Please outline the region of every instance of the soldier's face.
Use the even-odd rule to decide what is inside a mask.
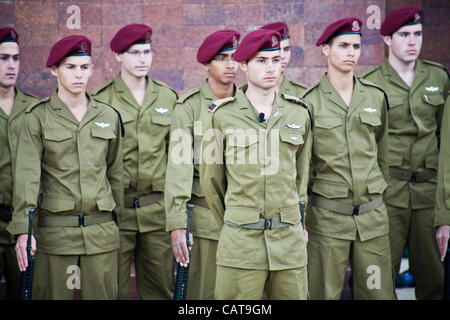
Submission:
[[[13,42],[4,42],[0,44],[0,86],[6,88],[10,87],[15,85],[18,76],[20,63],[19,56],[19,47],[17,43]]]
[[[286,70],[290,62],[291,58],[291,50],[290,39],[285,39],[280,42],[280,52],[281,62],[282,72],[283,74]]]
[[[151,68],[154,52],[152,49],[150,44],[134,44],[121,54],[116,54],[116,58],[121,64],[121,72],[132,76],[138,78],[142,78],[146,76]]]
[[[248,82],[260,88],[268,89],[275,87],[279,78],[281,74],[281,63],[280,50],[274,51],[260,51],[248,61],[240,63],[240,66],[243,71],[246,72]]]
[[[422,32],[423,28],[422,24],[418,24],[414,25],[404,26],[399,29],[390,36],[384,37],[384,42],[389,48],[389,55],[393,55],[399,60],[405,63],[414,62],[419,56],[422,44],[423,38]]]
[[[222,84],[227,85],[234,83],[237,73],[239,69],[238,64],[233,58],[235,50],[231,50],[218,53],[209,63],[205,64],[205,68],[208,73],[208,79],[212,79],[217,82]]]
[[[359,58],[361,54],[361,36],[357,34],[346,34],[335,37],[330,44],[325,44],[322,49],[323,53],[327,57],[328,61],[328,67],[331,67],[345,73],[348,72],[353,71],[354,66],[358,63]]]
[[[93,70],[92,60],[90,56],[69,56],[62,60],[59,66],[54,66],[50,69],[52,74],[57,77],[58,83],[58,90],[64,90],[72,94],[76,94],[85,93],[89,78],[92,74]]]

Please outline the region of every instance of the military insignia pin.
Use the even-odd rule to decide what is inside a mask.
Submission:
[[[148,30],[146,33],[146,38],[145,42],[148,43],[150,42],[150,33]]]
[[[276,36],[274,35],[273,34],[272,41],[272,47],[274,47],[278,44],[278,40]]]
[[[417,11],[415,14],[415,22],[419,21],[420,19],[421,18],[419,13]]]
[[[87,50],[87,46],[86,42],[83,41],[81,44],[81,50],[82,52],[86,52]]]
[[[17,39],[17,35],[14,30],[11,30],[10,32],[12,40],[13,39]]]
[[[155,108],[154,110],[158,113],[163,114],[167,113],[169,110],[170,109],[162,108]]]
[[[233,38],[233,47],[237,46],[238,44],[238,40],[236,35],[234,35]]]
[[[356,21],[353,21],[352,27],[352,31],[360,31],[360,27],[358,23],[358,21],[354,20]]]

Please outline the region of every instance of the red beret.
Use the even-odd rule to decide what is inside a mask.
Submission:
[[[331,38],[339,35],[346,34],[357,34],[361,35],[361,28],[363,24],[361,20],[355,17],[351,17],[349,18],[345,18],[337,21],[329,25],[325,30],[317,41],[315,46],[319,46],[327,42]]]
[[[48,67],[56,65],[63,59],[68,56],[74,56],[91,55],[91,41],[87,37],[80,35],[72,35],[61,39],[52,46],[46,65]]]
[[[396,9],[389,13],[389,14],[384,21],[381,26],[380,32],[383,36],[387,36],[392,34],[400,28],[405,25],[409,25],[421,23],[423,16],[423,11],[416,7],[411,7],[407,6],[409,7],[404,7]]]
[[[248,60],[255,55],[258,51],[269,51],[280,50],[280,46],[281,36],[277,31],[265,29],[258,29],[253,31],[246,35],[239,46],[234,55],[234,59],[239,62]]]
[[[286,23],[285,23],[281,21],[280,22],[276,22],[267,24],[261,27],[261,29],[273,30],[278,32],[281,36],[281,40],[289,39],[290,37],[289,33],[289,29]]]
[[[142,24],[130,24],[120,29],[113,38],[110,43],[111,50],[117,53],[121,53],[127,49],[132,45],[138,43],[151,43],[152,27]]]
[[[0,43],[3,42],[18,42],[18,39],[19,37],[17,33],[13,28],[9,27],[4,27],[6,28],[0,28]]]
[[[238,47],[238,43],[240,38],[240,33],[234,30],[221,30],[216,32],[215,32],[205,38],[203,42],[199,48],[197,52],[197,61],[200,63],[207,63],[218,53],[224,51],[232,50]]]

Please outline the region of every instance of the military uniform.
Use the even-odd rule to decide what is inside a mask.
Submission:
[[[170,234],[165,231],[165,217],[163,197],[170,126],[172,113],[177,97],[176,92],[161,82],[147,78],[147,85],[145,99],[140,107],[129,89],[123,81],[119,74],[113,81],[109,82],[92,92],[98,99],[110,104],[120,112],[125,128],[125,134],[123,150],[124,172],[125,208],[121,211],[120,232],[121,240],[119,254],[119,299],[130,299],[130,274],[133,255],[135,256],[136,282],[139,295],[142,299],[171,299],[173,292],[173,256],[171,246]]]
[[[117,291],[117,250],[119,246],[119,235],[117,226],[112,213],[115,208],[123,206],[123,171],[121,151],[121,129],[119,117],[112,108],[90,97],[87,112],[79,123],[55,92],[51,97],[42,100],[27,109],[18,145],[15,171],[14,200],[14,211],[12,220],[8,227],[8,231],[15,235],[28,233],[28,208],[38,207],[37,227],[34,231],[37,242],[34,273],[33,299],[73,299],[73,293],[71,284],[78,265],[81,269],[81,299],[115,299]]]
[[[216,150],[220,156],[217,164],[207,163],[205,159],[209,140],[204,136],[203,148],[205,165],[201,165],[201,181],[209,204],[216,214],[224,215],[224,225],[220,235],[217,253],[218,268],[215,295],[217,299],[260,299],[267,277],[270,296],[275,299],[306,299],[308,291],[306,269],[306,244],[300,222],[299,201],[306,201],[306,197],[311,149],[311,121],[303,102],[297,98],[286,96],[276,96],[269,122],[259,122],[254,109],[240,89],[234,97],[216,101],[213,107],[212,128],[216,130],[215,137],[218,143]],[[219,163],[223,156],[224,164]]]
[[[283,77],[283,81],[280,90],[280,94],[284,94],[297,97],[301,97],[306,90],[308,88],[302,84],[286,79],[286,77]]]
[[[394,299],[393,281],[391,272],[388,233],[389,229],[387,213],[381,197],[387,185],[388,167],[387,102],[381,89],[364,81],[354,79],[354,88],[350,106],[347,106],[325,75],[319,82],[306,91],[303,97],[311,106],[314,120],[314,140],[312,158],[311,205],[305,220],[309,234],[308,251],[308,269],[310,296],[313,299],[339,299],[343,287],[346,265],[349,255],[354,279],[354,298],[359,299]],[[372,266],[377,266],[378,286],[368,287],[372,273]]]
[[[39,101],[37,97],[23,92],[16,88],[15,89],[14,107],[8,117],[0,107],[0,154],[2,155],[0,159],[0,181],[2,181],[0,185],[0,278],[4,273],[6,281],[7,299],[17,299],[19,295],[20,272],[18,268],[15,250],[15,239],[6,229],[12,217],[12,212],[11,208],[13,193],[13,165],[15,164],[16,156],[17,143],[22,126],[25,110],[29,105]]]
[[[389,132],[390,138],[389,161],[391,180],[384,196],[387,205],[389,216],[392,261],[395,273],[399,271],[404,246],[407,245],[409,250],[410,269],[416,279],[416,296],[420,299],[442,299],[443,271],[443,266],[440,261],[435,239],[435,230],[433,226],[433,211],[436,187],[436,172],[438,164],[438,130],[440,126],[444,104],[450,85],[448,75],[442,65],[427,61],[416,60],[414,80],[411,87],[407,85],[389,63],[387,59],[382,63],[364,73],[360,76],[375,83],[384,89],[388,96],[391,108],[389,112]]]
[[[211,123],[211,114],[207,108],[218,99],[211,90],[206,79],[200,88],[191,90],[178,100],[173,116],[171,128],[172,139],[169,149],[169,159],[166,176],[166,189],[165,193],[166,211],[166,231],[186,228],[187,222],[186,206],[188,202],[195,204],[191,225],[191,231],[194,236],[194,244],[191,255],[190,270],[187,299],[214,299],[214,288],[216,272],[216,255],[217,243],[223,223],[223,217],[210,211],[200,184],[199,169],[201,158],[201,143],[203,134],[209,127]],[[176,158],[179,154],[180,146],[185,145],[184,142],[189,142],[188,154],[179,156],[188,156],[187,161],[180,161]]]

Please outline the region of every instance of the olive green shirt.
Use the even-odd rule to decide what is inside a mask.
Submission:
[[[434,225],[437,227],[443,225],[450,225],[450,98],[448,94],[443,114],[440,135],[440,150],[439,159],[438,178],[436,194],[435,212]]]
[[[288,80],[284,75],[282,84],[280,90],[280,94],[286,94],[291,96],[300,97],[301,97],[308,87],[304,85],[303,84]]]
[[[374,85],[370,85],[363,80],[354,79],[354,88],[350,106],[346,105],[340,95],[330,82],[325,74],[318,83],[307,90],[303,97],[310,105],[313,112],[314,124],[314,138],[312,158],[311,191],[329,199],[333,199],[352,206],[364,204],[380,196],[386,188],[389,175],[388,170],[388,131],[387,104],[383,91]],[[380,215],[373,211],[357,216],[349,216],[327,211],[320,215],[308,213],[306,229],[310,232],[332,237],[349,240],[355,240],[358,234],[362,241],[386,234],[388,230],[387,214]]]
[[[89,101],[87,111],[80,123],[55,92],[51,97],[43,99],[26,110],[23,127],[18,144],[16,164],[14,175],[15,179],[13,203],[14,207],[13,218],[7,229],[14,235],[28,233],[28,208],[37,206],[39,211],[38,217],[43,216],[93,214],[104,212],[111,212],[117,207],[123,206],[123,170],[121,150],[121,128],[118,114],[110,107],[88,96]],[[119,245],[118,229],[116,223],[110,222],[82,227],[40,227],[36,230],[38,250],[44,253],[65,255],[92,254],[107,252],[117,249]]]
[[[215,131],[203,137],[202,149],[204,162],[200,167],[202,186],[211,209],[216,214],[223,215],[225,224],[220,235],[217,252],[217,264],[230,267],[260,270],[281,270],[301,267],[307,264],[306,244],[300,223],[299,201],[307,201],[307,189],[311,151],[311,120],[305,105],[299,98],[276,96],[269,121],[259,122],[255,109],[251,105],[242,90],[238,90],[235,96],[216,101],[213,107],[212,127]],[[238,225],[258,223],[260,218],[270,219],[277,216],[283,222],[292,225],[280,228],[263,230],[246,229]],[[228,222],[238,226],[230,226]]]
[[[370,81],[384,89],[388,96],[390,106],[389,115],[389,141],[390,145],[389,152],[389,166],[411,171],[422,172],[426,168],[436,170],[438,165],[438,130],[440,126],[444,104],[450,87],[449,78],[443,66],[432,62],[417,60],[415,68],[415,75],[411,88],[406,84],[392,67],[386,58],[383,63],[363,73],[360,77]],[[385,202],[391,205],[402,208],[408,208],[410,203],[414,209],[432,208],[434,204],[436,183],[436,177],[427,182],[417,183],[410,183],[406,181],[393,178],[385,193]]]
[[[130,197],[142,196],[155,192],[164,192],[164,187],[170,126],[173,109],[177,99],[177,95],[175,91],[161,82],[147,78],[147,84],[145,96],[141,107],[119,74],[113,81],[109,82],[94,90],[93,95],[99,99],[111,105],[120,112],[125,128],[125,134],[123,148],[124,184],[125,196]],[[164,219],[146,214],[146,210],[125,210],[121,216],[120,228],[126,230],[138,230],[142,232],[157,230],[165,230],[165,223]]]
[[[205,197],[200,185],[199,170],[199,165],[201,161],[201,144],[203,133],[211,126],[211,114],[207,108],[218,99],[211,90],[207,80],[205,80],[200,88],[191,90],[178,100],[175,108],[171,126],[171,141],[169,147],[169,159],[166,176],[165,200],[166,216],[166,230],[171,231],[175,229],[186,228],[187,222],[186,206],[193,194],[198,197]],[[209,211],[207,216],[205,211],[199,211],[195,213],[195,223],[191,223],[191,231],[197,237],[218,240],[223,223],[222,217]],[[198,217],[199,213],[203,216]]]
[[[0,182],[0,205],[11,207],[12,203],[13,191],[13,165],[15,164],[16,156],[17,144],[20,132],[23,125],[23,120],[26,108],[39,100],[37,97],[21,91],[16,86],[15,91],[14,105],[9,116],[0,108]],[[7,224],[6,222],[0,220],[0,243],[5,244],[9,244],[14,243],[14,237],[6,230]]]

